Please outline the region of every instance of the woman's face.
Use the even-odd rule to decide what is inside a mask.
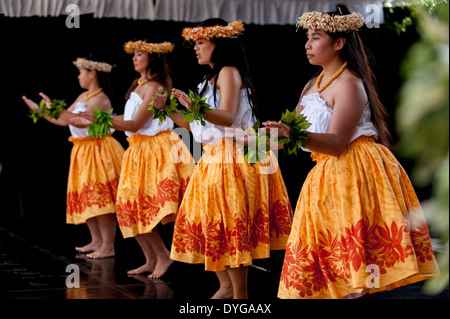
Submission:
[[[306,53],[307,57],[309,61],[312,65],[323,65],[329,63],[338,53],[334,45],[333,39],[324,31],[320,30],[308,29],[307,35],[308,39],[305,45]]]
[[[81,88],[86,89],[88,89],[93,77],[92,78],[92,74],[91,74],[93,71],[85,69],[81,69],[80,68],[78,77],[79,83]]]
[[[142,74],[143,73],[145,73],[147,69],[149,61],[149,54],[145,51],[135,50],[133,58],[133,64],[136,71]]]
[[[215,46],[215,43],[211,41],[204,39],[198,39],[195,44],[194,48],[198,62],[201,65],[207,65],[213,66],[213,63],[211,59]]]

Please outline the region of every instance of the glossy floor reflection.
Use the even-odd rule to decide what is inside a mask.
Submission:
[[[162,279],[153,280],[144,275],[127,275],[127,270],[135,268],[143,263],[143,256],[135,240],[131,239],[124,240],[119,233],[116,242],[116,257],[104,259],[89,259],[85,255],[76,253],[74,247],[82,245],[82,240],[88,238],[88,234],[81,228],[67,225],[57,228],[36,227],[36,223],[14,222],[2,223],[0,225],[0,298],[11,300],[36,299],[167,299],[204,301],[209,299],[218,288],[218,282],[214,273],[204,271],[204,265],[192,265],[174,262]],[[249,268],[249,298],[254,301],[263,300],[276,300],[279,278],[284,252],[273,252],[271,259],[255,261],[255,265]],[[422,282],[387,292],[372,295],[371,299],[448,299],[448,289],[436,296],[424,295],[421,288]],[[171,236],[170,232],[161,235],[169,243]]]
[[[135,268],[143,263],[143,256],[135,241],[118,238],[116,245],[116,256],[112,258],[100,259],[88,259],[85,254],[75,253],[73,239],[69,239],[69,232],[65,234],[61,231],[50,236],[40,233],[33,234],[32,225],[18,224],[4,226],[0,225],[0,296],[9,299],[169,299],[192,300],[208,300],[218,288],[218,282],[214,273],[204,271],[204,265],[191,265],[174,262],[162,279],[148,279],[146,275],[128,275],[127,270]],[[269,261],[258,261],[261,266],[251,267],[249,271],[249,282],[253,283],[249,290],[253,298],[275,298],[278,282],[278,278],[264,269]],[[261,283],[264,283],[265,290],[259,289]],[[279,258],[282,258],[282,252],[278,252]],[[34,236],[38,236],[33,240],[29,238]]]

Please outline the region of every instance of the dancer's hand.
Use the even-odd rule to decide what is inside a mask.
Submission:
[[[77,117],[72,118],[69,120],[70,124],[71,124],[78,127],[85,127],[90,125],[94,122],[84,117],[80,116]]]
[[[264,126],[263,130],[268,131],[270,132],[271,136],[290,137],[291,129],[291,128],[280,121],[267,121],[262,123]]]
[[[44,93],[40,92],[39,94],[42,98],[42,101],[46,104],[49,109],[52,103],[52,100],[46,95]]]
[[[250,129],[245,130],[245,131],[240,128],[226,128],[226,132],[225,137],[239,145],[247,146],[250,145],[255,145],[256,143],[257,137],[255,134],[250,132]]]
[[[29,99],[24,95],[25,96],[22,96],[23,101],[24,101],[31,110],[38,111],[40,110],[39,105],[33,101]]]
[[[95,118],[93,113],[91,112],[79,112],[77,115],[82,118],[86,119],[90,122],[92,123],[95,122]]]
[[[154,107],[158,109],[163,109],[167,106],[165,105],[167,98],[167,93],[166,93],[162,95],[160,94],[155,94],[153,98],[153,104],[150,104]]]
[[[188,95],[184,92],[180,90],[174,88],[173,90],[172,88],[172,95],[179,100],[180,104],[181,104],[185,107],[190,110],[192,109],[192,104],[191,100]]]
[[[24,95],[22,98],[23,100],[31,110],[39,111],[40,109],[39,105],[33,101],[29,99]],[[46,95],[44,93],[40,92],[39,94],[42,98],[42,101],[46,104],[49,109],[52,103],[51,99]]]

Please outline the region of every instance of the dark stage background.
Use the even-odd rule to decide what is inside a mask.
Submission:
[[[36,125],[27,116],[28,108],[21,99],[23,94],[37,102],[41,100],[37,93],[44,92],[52,98],[65,99],[69,106],[82,91],[77,80],[78,71],[72,62],[78,57],[94,53],[105,57],[107,61],[118,66],[112,71],[117,101],[113,107],[118,114],[122,114],[125,102],[124,95],[135,76],[130,56],[124,52],[123,45],[126,41],[144,39],[153,42],[172,41],[176,46],[174,51],[169,57],[174,86],[183,90],[195,88],[203,73],[197,63],[192,49],[184,46],[181,32],[183,28],[195,24],[166,21],[140,21],[112,18],[96,19],[91,15],[82,15],[79,29],[68,29],[65,24],[66,17],[48,18],[7,18],[0,15],[0,59],[2,104],[0,132],[0,162],[3,168],[0,174],[0,225],[12,221],[28,225],[44,234],[54,234],[53,239],[63,233],[71,237],[70,233],[77,232],[82,228],[65,224],[65,196],[71,146],[68,128],[55,126],[42,119]],[[245,37],[252,71],[260,101],[262,120],[278,120],[286,109],[292,110],[297,103],[303,87],[317,69],[309,65],[305,55],[304,45],[306,40],[304,32],[296,32],[295,25],[246,25]],[[378,80],[380,95],[389,112],[391,131],[395,134],[395,112],[398,91],[402,81],[399,72],[401,61],[409,47],[418,38],[414,28],[409,28],[406,32],[399,34],[383,25],[380,29],[365,29],[360,33],[375,59],[374,69]],[[307,153],[287,157],[280,153],[279,161],[293,208],[295,207],[302,183],[313,164]],[[115,132],[114,136],[127,148],[124,132]],[[405,13],[400,9],[388,15],[401,20]],[[430,196],[428,189],[417,189],[420,199]],[[409,173],[413,163],[404,159],[399,158]]]

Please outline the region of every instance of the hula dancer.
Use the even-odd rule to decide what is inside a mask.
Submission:
[[[310,124],[307,150],[316,164],[305,180],[296,207],[291,234],[287,245],[278,294],[279,298],[360,298],[367,294],[395,288],[429,278],[438,272],[427,225],[418,200],[410,181],[402,167],[389,149],[389,134],[384,117],[386,112],[374,87],[374,78],[357,30],[363,26],[364,18],[358,13],[349,14],[308,12],[299,17],[298,26],[307,30],[306,54],[310,64],[322,66],[322,73],[308,82],[302,93],[296,113],[305,115]],[[279,136],[290,137],[290,127],[279,122],[267,121],[265,127],[278,129]]]
[[[116,195],[124,150],[120,143],[110,135],[100,138],[94,138],[89,135],[89,130],[86,124],[76,125],[69,125],[69,121],[82,112],[93,112],[96,107],[104,111],[111,111],[111,91],[108,75],[112,69],[112,65],[90,58],[78,58],[74,63],[80,72],[78,77],[80,85],[86,91],[81,94],[67,110],[61,110],[55,119],[45,113],[40,115],[51,123],[61,126],[69,126],[71,134],[69,141],[73,142],[70,165],[67,193],[67,223],[76,225],[86,223],[90,231],[92,239],[90,243],[82,247],[76,247],[77,251],[83,253],[91,253],[86,256],[93,258],[103,258],[115,256],[114,243],[116,231],[115,205]],[[36,112],[43,111],[37,104],[24,96],[23,99],[30,109]],[[44,104],[51,109],[52,102],[45,94],[40,93]]]
[[[243,153],[239,151],[230,139],[226,138],[228,129],[250,129],[256,121],[257,113],[256,98],[249,72],[244,49],[240,37],[244,29],[242,22],[237,21],[227,24],[223,19],[210,19],[200,23],[197,27],[183,29],[183,35],[186,40],[195,42],[195,51],[199,65],[208,65],[210,69],[203,82],[198,86],[199,94],[211,108],[202,112],[197,112],[199,107],[203,108],[202,103],[192,102],[199,99],[176,89],[172,90],[172,94],[188,109],[195,113],[204,113],[202,117],[189,123],[184,122],[183,113],[177,112],[172,115],[177,124],[190,130],[197,142],[203,143],[204,153],[195,169],[187,189],[176,220],[171,252],[171,258],[178,261],[195,264],[204,263],[206,271],[215,271],[221,286],[212,298],[217,299],[235,298],[240,299],[248,297],[247,280],[248,267],[254,259],[269,258],[271,249],[285,249],[291,225],[292,211],[285,186],[275,158],[272,153],[272,162],[275,168],[271,174],[259,172],[259,163],[252,166],[243,160]],[[157,97],[160,103],[155,103],[159,109],[167,96]]]

